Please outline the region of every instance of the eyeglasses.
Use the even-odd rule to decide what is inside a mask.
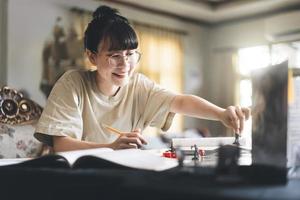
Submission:
[[[141,53],[137,52],[139,51],[135,51],[133,52],[129,52],[125,55],[124,55],[120,53],[116,53],[108,57],[109,65],[115,67],[119,66],[123,61],[124,58],[125,60],[125,61],[131,65],[136,65],[139,61],[141,57]]]

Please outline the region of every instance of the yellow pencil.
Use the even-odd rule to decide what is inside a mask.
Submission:
[[[111,127],[105,124],[103,124],[106,129],[110,131],[119,135],[122,135],[125,134],[121,131]]]
[[[105,127],[105,128],[113,133],[115,133],[119,135],[120,136],[127,134],[117,129],[111,127],[105,124],[102,125]],[[135,146],[137,147],[135,148],[141,148],[137,146],[138,145],[134,143],[128,143]]]

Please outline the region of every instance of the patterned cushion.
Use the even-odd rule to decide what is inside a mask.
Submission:
[[[33,137],[33,134],[35,129],[34,125],[12,125],[4,124],[0,123],[0,158],[19,158],[36,157],[40,155],[42,151],[42,147],[43,145]]]
[[[37,104],[31,100],[27,98],[23,97],[23,94],[15,90],[5,86],[5,87],[0,88],[0,158],[14,158],[35,157],[40,155],[42,151],[43,147],[42,143],[38,142],[33,136],[35,129],[35,125],[41,114],[42,108]]]

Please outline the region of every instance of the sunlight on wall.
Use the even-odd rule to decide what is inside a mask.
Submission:
[[[257,47],[244,48],[239,50],[238,53],[239,61],[238,63],[241,76],[242,75],[249,76],[252,70],[264,67],[267,67],[270,63],[270,52],[268,46],[255,46]]]

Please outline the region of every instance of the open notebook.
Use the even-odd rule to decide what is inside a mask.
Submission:
[[[107,148],[95,148],[97,149],[80,150],[74,151],[62,152],[52,155],[45,156],[27,161],[17,164],[14,166],[27,167],[53,167],[76,168],[114,168],[121,169],[132,168],[144,170],[161,171],[167,170],[176,167],[178,164],[177,160],[161,157],[159,156],[144,150],[137,149],[115,150]]]

